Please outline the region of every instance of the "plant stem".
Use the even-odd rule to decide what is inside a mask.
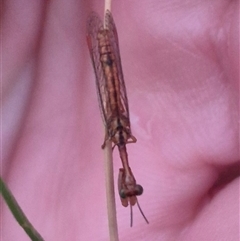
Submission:
[[[105,159],[104,157],[105,175],[106,188],[107,202],[108,217],[109,231],[110,241],[118,241],[118,230],[116,214],[115,194],[114,191],[114,179],[113,170],[112,151],[112,143],[110,140],[106,140],[106,145],[104,149]]]
[[[32,225],[27,218],[18,204],[16,200],[13,195],[4,182],[0,176],[0,192],[13,215],[19,224],[25,231],[31,239],[33,241],[45,241]]]

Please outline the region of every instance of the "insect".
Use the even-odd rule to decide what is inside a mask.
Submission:
[[[89,18],[87,24],[87,42],[96,78],[97,93],[102,117],[106,131],[104,142],[101,148],[104,148],[106,140],[111,140],[113,144],[113,150],[116,145],[118,148],[123,167],[119,170],[118,185],[118,189],[121,200],[123,206],[126,207],[130,204],[131,216],[131,227],[132,225],[132,206],[137,204],[140,211],[147,223],[149,223],[142,211],[138,203],[137,197],[143,193],[143,189],[141,185],[137,184],[128,162],[128,157],[126,148],[126,144],[130,143],[134,143],[138,140],[131,133],[129,113],[128,102],[126,91],[121,64],[117,31],[111,12],[107,9],[105,16],[105,29],[100,18],[96,13],[92,13]]]

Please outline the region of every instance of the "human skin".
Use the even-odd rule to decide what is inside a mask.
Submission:
[[[129,241],[135,240],[188,241],[237,241],[239,237],[239,156],[238,128],[239,68],[239,32],[238,27],[239,1],[179,1],[140,1],[113,1],[112,11],[118,31],[123,69],[128,94],[132,131],[138,142],[127,146],[131,168],[138,183],[144,187],[144,193],[138,200],[150,224],[145,223],[138,210],[134,207],[134,228],[129,227],[129,209],[122,207],[118,195],[116,201],[120,240]],[[93,9],[103,16],[103,2],[99,6],[96,1],[50,1],[8,0],[3,3],[2,18],[2,94],[2,175],[29,219],[46,240],[70,241],[85,240],[108,240],[106,205],[103,162],[101,146],[104,137],[102,123],[98,108],[93,72],[85,38],[87,16]],[[15,240],[24,241],[29,239],[13,218],[5,204],[2,203],[2,240]],[[115,181],[121,164],[116,148],[114,155]]]

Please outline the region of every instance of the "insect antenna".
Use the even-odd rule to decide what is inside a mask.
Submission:
[[[140,212],[141,212],[141,213],[147,224],[149,224],[149,222],[143,212],[138,202],[138,199],[137,202],[136,202]]]
[[[134,226],[133,225],[133,213],[132,206],[130,203],[130,227]]]

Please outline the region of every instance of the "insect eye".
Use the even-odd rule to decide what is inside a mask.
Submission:
[[[123,199],[127,198],[126,197],[126,194],[124,190],[122,188],[119,193],[120,197]]]
[[[136,185],[134,191],[130,192],[125,192],[124,188],[123,190],[122,188],[119,192],[120,197],[123,199],[127,198],[128,197],[134,196],[138,196],[142,195],[143,191],[143,187],[140,185]]]
[[[135,192],[137,196],[142,195],[143,191],[143,187],[140,185],[136,185],[135,190]]]

